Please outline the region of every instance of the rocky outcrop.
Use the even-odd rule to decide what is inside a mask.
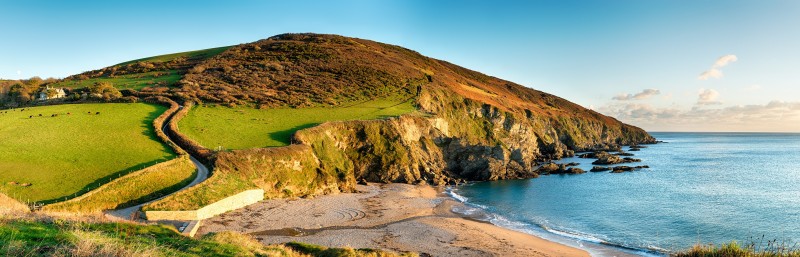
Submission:
[[[597,165],[608,165],[624,163],[641,162],[641,160],[628,157],[623,157],[605,152],[600,152],[595,154],[595,158],[599,159],[591,163]]]
[[[543,174],[583,173],[581,169],[550,163],[539,166],[539,163],[574,155],[573,146],[578,145],[594,145],[594,141],[584,142],[558,132],[555,125],[556,121],[534,116],[520,117],[491,106],[455,96],[441,96],[434,93],[424,93],[420,98],[421,109],[431,115],[424,117],[409,115],[384,120],[332,122],[296,132],[293,143],[310,145],[323,166],[333,166],[343,171],[352,171],[352,181],[416,183],[424,181],[437,185],[457,183],[467,180],[492,180],[530,178]],[[601,156],[605,162],[616,163],[637,161],[602,152]],[[643,135],[628,138],[621,134],[622,138],[613,141],[632,141]],[[599,133],[596,131],[587,131],[586,134]],[[569,144],[561,140],[570,139]],[[603,142],[604,147],[611,143]]]
[[[627,166],[620,166],[612,167],[611,169],[611,173],[616,173],[631,172],[635,170],[639,170],[641,169],[648,168],[650,167],[645,165],[643,166],[637,166],[633,167]]]

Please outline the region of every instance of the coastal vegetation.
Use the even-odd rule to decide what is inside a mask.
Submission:
[[[221,106],[203,105],[195,106],[179,123],[179,127],[184,134],[206,147],[217,149],[241,149],[261,147],[289,146],[291,137],[297,130],[315,126],[328,121],[361,120],[366,120],[398,116],[415,110],[411,99],[397,98],[393,99],[378,99],[352,104],[347,106],[329,107],[256,109],[248,107],[240,107],[232,108]]]
[[[198,239],[194,239],[181,235],[171,227],[159,225],[141,225],[133,223],[116,223],[69,219],[58,219],[42,216],[32,216],[12,219],[0,217],[0,255],[9,256],[162,256],[265,256],[297,257],[318,256],[376,257],[415,256],[414,254],[399,254],[377,250],[366,249],[328,248],[306,244],[264,245],[248,236],[232,232],[210,234]]]
[[[167,108],[158,105],[144,104],[76,104],[11,109],[0,112],[0,156],[0,192],[24,202],[37,202],[50,203],[64,200],[80,195],[121,176],[157,163],[172,159],[177,155],[157,138],[151,122]]]

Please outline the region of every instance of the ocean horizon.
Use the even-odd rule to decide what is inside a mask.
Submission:
[[[800,148],[800,133],[708,132],[650,132],[653,136],[665,143],[650,145],[640,151],[630,151],[641,163],[610,165],[610,167],[622,165],[634,166],[647,164],[650,168],[615,174],[607,171],[573,175],[546,175],[535,179],[479,182],[452,187],[447,192],[454,198],[465,203],[467,208],[455,211],[491,222],[496,225],[520,231],[587,250],[594,256],[612,256],[621,253],[646,256],[657,256],[687,249],[697,244],[722,244],[734,241],[743,244],[765,245],[769,239],[794,246],[800,237],[800,187],[800,157],[795,154]],[[594,159],[571,157],[556,161],[560,163],[577,162],[580,169],[591,170]]]

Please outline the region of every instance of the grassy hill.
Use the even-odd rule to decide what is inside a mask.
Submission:
[[[170,87],[176,85],[186,72],[190,68],[199,62],[224,51],[230,47],[221,47],[209,49],[163,55],[129,61],[118,64],[98,70],[91,71],[69,77],[50,86],[54,87],[77,88],[82,88],[90,86],[98,82],[109,82],[119,89],[130,89],[139,90],[149,87]]]
[[[22,201],[52,202],[62,200],[87,191],[129,172],[171,159],[176,156],[168,147],[156,138],[151,122],[166,109],[162,106],[146,104],[80,104],[78,105],[61,105],[5,110],[0,115],[0,183],[0,192]]]

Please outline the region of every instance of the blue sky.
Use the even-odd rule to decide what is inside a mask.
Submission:
[[[310,32],[340,34],[400,45],[427,55],[554,94],[652,131],[800,131],[800,79],[796,71],[800,64],[800,1],[622,1],[233,1],[0,1],[0,78],[61,77],[141,57],[249,42],[286,32]],[[701,81],[700,74],[708,71],[714,74]]]

